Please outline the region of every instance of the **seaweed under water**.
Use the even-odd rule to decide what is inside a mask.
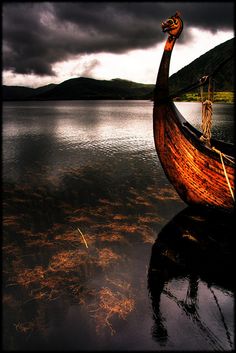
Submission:
[[[153,244],[157,230],[165,220],[156,210],[157,205],[156,201],[163,198],[166,202],[179,199],[176,194],[171,188],[165,187],[157,191],[154,186],[149,186],[141,192],[131,186],[126,195],[121,198],[122,190],[118,192],[107,192],[101,198],[100,189],[92,187],[85,192],[81,184],[91,184],[91,181],[84,171],[67,170],[65,180],[46,180],[45,185],[25,184],[15,184],[5,183],[4,188],[4,208],[3,223],[4,227],[3,256],[4,289],[3,294],[5,324],[4,331],[5,346],[11,347],[10,336],[20,334],[28,336],[40,332],[46,332],[48,327],[48,319],[45,314],[53,301],[62,300],[77,304],[86,308],[88,316],[94,323],[96,335],[105,329],[114,334],[116,320],[124,320],[135,310],[137,291],[126,272],[121,269],[129,263],[129,253],[134,244]],[[101,285],[90,285],[98,275],[102,277]],[[92,193],[94,202],[88,202]]]

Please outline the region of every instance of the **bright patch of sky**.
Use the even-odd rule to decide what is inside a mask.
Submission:
[[[60,83],[68,79],[83,76],[103,80],[109,80],[115,78],[119,78],[137,82],[155,84],[157,73],[163,51],[165,40],[163,42],[151,48],[143,50],[133,50],[123,54],[104,53],[84,55],[80,55],[66,61],[54,64],[53,69],[55,76],[39,76],[32,74],[22,75],[24,74],[16,74],[10,71],[3,71],[3,84],[8,85],[13,85],[30,87],[34,88],[52,83]],[[177,41],[173,50],[170,68],[170,75],[178,71],[206,52],[218,45],[234,37],[233,31],[219,31],[213,34],[212,32],[200,30],[196,28],[190,29],[192,41],[185,44],[181,44]]]

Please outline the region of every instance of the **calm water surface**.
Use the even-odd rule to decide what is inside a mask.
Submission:
[[[154,147],[152,125],[152,101],[63,101],[57,102],[12,102],[3,104],[3,216],[4,220],[3,256],[3,347],[9,350],[224,350],[233,350],[233,298],[232,279],[229,269],[232,265],[232,228],[228,219],[212,218],[205,214],[197,214],[182,202],[166,178],[158,160]],[[215,104],[212,136],[229,142],[233,140],[233,105]],[[192,124],[199,128],[201,107],[198,103],[176,103],[177,107]],[[220,269],[213,264],[219,263],[219,258],[222,265]]]

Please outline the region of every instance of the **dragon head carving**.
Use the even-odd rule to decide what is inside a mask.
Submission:
[[[183,27],[183,23],[180,17],[180,16],[179,12],[176,12],[176,14],[165,21],[162,22],[162,30],[163,32],[167,32],[170,36],[174,38],[178,38],[180,35],[182,31]]]

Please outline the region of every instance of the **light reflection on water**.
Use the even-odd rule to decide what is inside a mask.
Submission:
[[[152,125],[152,101],[76,101],[70,102],[38,102],[4,103],[3,112],[4,241],[3,248],[4,292],[4,348],[16,350],[23,349],[80,349],[144,349],[175,349],[216,348],[205,333],[196,329],[193,321],[179,313],[178,305],[171,305],[168,296],[163,296],[162,315],[167,315],[168,337],[164,343],[153,335],[154,311],[147,285],[147,277],[152,247],[159,232],[185,206],[167,180],[159,164],[154,147]],[[216,333],[223,336],[220,343],[225,349],[229,348],[219,315],[213,310],[207,315],[207,305],[212,305],[212,295],[203,279],[199,279],[199,309],[204,305],[204,310],[200,313]],[[226,292],[223,284],[213,288],[222,304],[226,322],[232,336],[232,290]],[[186,290],[191,269],[184,276],[173,278],[169,284],[172,294],[181,296]],[[199,106],[194,103],[177,103],[178,107],[193,124]],[[218,109],[224,109],[227,122],[223,127],[228,139],[232,139],[232,114],[232,105],[218,105]],[[78,229],[85,235],[89,248],[86,248]],[[189,331],[191,335],[175,334],[176,330]],[[218,115],[218,124],[223,123]]]

